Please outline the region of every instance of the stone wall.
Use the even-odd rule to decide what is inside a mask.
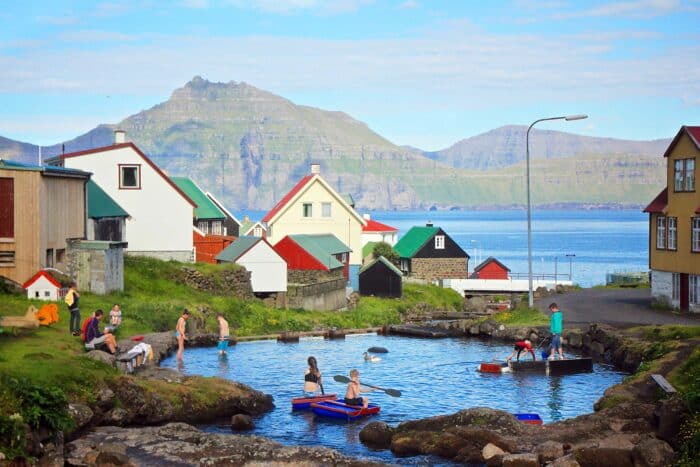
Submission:
[[[124,289],[124,245],[118,242],[69,240],[67,252],[67,262],[68,274],[77,284],[78,290],[90,292],[101,295],[107,294],[113,291],[120,291]]]
[[[171,260],[181,262],[190,263],[194,262],[194,250],[172,251],[139,251],[127,250],[127,255],[138,256],[144,256],[159,259],[165,261],[169,261]]]
[[[679,308],[679,302],[673,303],[672,299],[673,283],[673,273],[656,270],[651,270],[651,290],[652,304],[658,306]]]
[[[250,280],[250,272],[243,267],[233,268],[222,267],[216,274],[205,274],[195,268],[187,267],[182,267],[180,276],[177,281],[197,290],[222,295],[231,295],[245,299],[249,299],[254,297]]]
[[[339,268],[329,272],[317,270],[288,270],[287,275],[288,279],[288,283],[295,284],[314,284],[324,282],[332,279],[343,278],[343,271]]]
[[[467,258],[413,258],[411,261],[411,276],[416,278],[428,280],[447,279],[464,279],[468,278],[467,262]]]
[[[301,308],[309,310],[336,310],[346,307],[347,303],[345,291],[345,286],[346,282],[344,277],[341,277],[311,284],[302,284],[288,283],[287,298],[289,308]]]

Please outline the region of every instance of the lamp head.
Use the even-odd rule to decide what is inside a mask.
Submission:
[[[580,120],[588,118],[588,115],[580,114],[578,115],[572,115],[566,116],[563,118],[567,121]]]

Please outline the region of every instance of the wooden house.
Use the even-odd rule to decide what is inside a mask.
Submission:
[[[397,243],[398,229],[394,227],[387,225],[372,219],[369,214],[364,214],[363,217],[366,222],[362,229],[362,244],[363,246],[369,243],[385,242],[392,246],[393,246]]]
[[[381,255],[379,257],[362,267],[359,274],[359,291],[361,295],[398,298],[402,297],[402,281],[403,273],[394,265]]]
[[[126,222],[126,240],[128,244],[127,254],[150,256],[166,260],[170,259],[189,262],[194,260],[192,231],[193,211],[197,206],[174,182],[133,143],[126,141],[124,132],[115,130],[115,141],[113,145],[60,155],[48,162],[64,167],[92,172],[92,179],[116,202],[130,215]]]
[[[216,262],[232,262],[245,267],[251,274],[251,284],[253,292],[257,294],[264,294],[286,292],[287,288],[287,265],[285,261],[265,239],[258,237],[239,237],[230,245],[216,256]]]
[[[225,235],[233,237],[244,236],[240,232],[241,223],[213,194],[207,191],[205,194],[224,214],[226,216],[223,224],[224,228]]]
[[[296,235],[287,235],[273,247],[285,260],[289,270],[312,270],[329,272],[336,271],[342,274],[346,279],[349,271],[349,259],[350,248],[331,234],[300,234]]]
[[[68,242],[72,239],[83,239],[86,235],[86,185],[91,173],[81,170],[47,166],[35,166],[0,159],[0,275],[22,285],[40,270],[53,267],[65,271],[68,267]]]
[[[217,263],[216,256],[234,242],[236,238],[231,236],[215,235],[206,235],[196,227],[192,227],[193,243],[195,250],[195,261],[215,264]]]
[[[683,126],[672,141],[663,156],[667,162],[667,185],[651,203],[643,211],[649,213],[649,267],[651,271],[651,290],[652,300],[656,303],[685,311],[700,312],[700,192],[697,185],[700,159],[700,126]]]
[[[286,236],[300,234],[331,234],[349,247],[349,266],[347,275],[350,287],[357,290],[359,269],[362,263],[362,228],[366,223],[345,198],[329,185],[320,175],[320,165],[312,164],[311,173],[305,176],[264,216],[263,221],[267,230],[266,235],[271,244],[276,244]]]
[[[89,180],[87,184],[87,204],[88,208],[87,235],[87,240],[126,242],[126,220],[130,215],[100,187],[93,180]]]
[[[440,228],[429,223],[425,226],[413,226],[399,241],[393,248],[400,255],[400,270],[410,277],[431,281],[442,279],[466,279],[468,275],[468,265],[469,255]]]
[[[227,235],[224,224],[226,220],[226,215],[206,194],[194,181],[186,177],[171,177],[171,179],[177,187],[196,203],[197,207],[194,209],[193,224],[198,230],[206,235]]]
[[[475,267],[471,277],[473,279],[503,279],[507,280],[509,277],[510,269],[508,268],[494,257],[488,257],[481,263]]]

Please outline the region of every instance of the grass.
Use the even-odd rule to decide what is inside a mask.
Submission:
[[[522,305],[515,309],[496,313],[493,317],[496,321],[507,326],[535,326],[548,325],[550,320],[549,316],[536,309],[533,309]]]

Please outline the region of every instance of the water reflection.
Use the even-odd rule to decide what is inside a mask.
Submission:
[[[227,353],[224,354],[219,354],[218,361],[218,365],[219,371],[218,369],[217,375],[221,378],[227,378],[229,373],[229,369]]]
[[[563,405],[562,386],[562,376],[552,376],[548,378],[550,391],[549,392],[549,399],[547,406],[549,409],[549,419],[554,420],[559,420],[563,418],[561,409]]]

